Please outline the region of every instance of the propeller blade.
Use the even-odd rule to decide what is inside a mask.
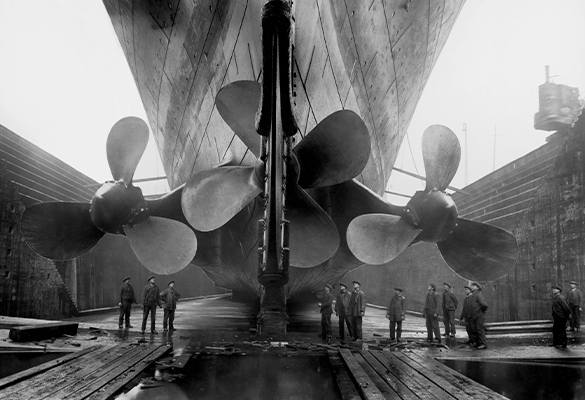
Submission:
[[[412,242],[422,230],[413,227],[404,221],[401,217],[393,215],[375,213],[377,214],[365,214],[357,217],[350,223],[347,232],[347,238],[348,246],[357,259],[367,264],[374,265],[378,265],[386,263],[392,260],[402,253]]]
[[[335,225],[326,212],[297,184],[289,185],[287,190],[286,217],[290,222],[290,265],[301,268],[307,268],[316,266],[330,259],[338,250],[340,242],[339,234]]]
[[[21,232],[25,240],[32,250],[42,256],[54,260],[67,260],[76,258],[86,253],[103,237],[104,232],[97,228],[91,219],[89,203],[53,202],[32,205],[25,210],[21,218]]]
[[[124,226],[125,233],[135,254],[141,263],[153,273],[166,275],[178,272],[187,266],[194,258],[197,248],[197,240],[194,231],[183,223],[169,219],[151,216],[146,220],[133,226]]]
[[[244,80],[231,83],[221,89],[216,96],[215,102],[218,112],[224,120],[256,157],[260,157],[260,135],[256,132],[255,123],[255,117],[261,97],[261,84],[254,81],[247,81]]]
[[[136,168],[144,152],[148,142],[149,136],[149,129],[146,123],[138,117],[127,117],[118,121],[112,128],[110,132],[106,143],[108,163],[114,180],[123,180],[127,187],[131,183]]]
[[[452,180],[458,168],[461,156],[461,150],[459,142],[456,135],[448,128],[442,125],[431,125],[424,132],[422,138],[422,147],[425,170],[427,175],[425,192],[428,192],[433,189],[444,191]]]
[[[299,185],[304,188],[312,188],[335,185],[352,179],[361,173],[368,161],[370,154],[370,138],[368,130],[362,119],[355,112],[348,110],[343,110],[332,113],[324,119],[295,147],[293,151],[300,163]]]
[[[188,221],[196,230],[205,232],[214,230],[224,225],[257,196],[261,193],[262,188],[256,176],[255,167],[221,167],[200,172],[193,176],[184,187],[181,202],[182,209]]]
[[[464,219],[458,217],[456,228],[443,240],[436,243],[444,259],[450,268],[461,277],[473,281],[492,281],[500,278],[507,274],[514,266],[517,260],[518,252],[518,245],[514,235],[503,229],[487,224]]]

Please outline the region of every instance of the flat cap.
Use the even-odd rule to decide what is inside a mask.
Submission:
[[[551,289],[556,289],[560,291],[561,292],[562,292],[562,288],[560,286],[556,285],[552,285]]]
[[[449,287],[450,289],[452,287],[449,283],[445,282],[442,284],[445,285]]]
[[[403,289],[396,287],[393,289],[397,291],[403,292]]]
[[[476,282],[472,282],[470,285],[470,286],[474,286],[480,289],[482,289],[481,285],[480,284]]]
[[[356,283],[360,286],[361,286],[360,282],[356,280],[355,279],[352,283],[356,284],[354,283]]]
[[[570,281],[570,284],[573,284],[578,286],[578,283],[575,281]]]
[[[169,286],[174,283],[174,280],[173,280],[169,282],[167,286]]]
[[[347,285],[346,285],[343,283],[339,283],[339,286],[342,287],[346,288],[347,290]]]
[[[127,276],[123,278],[123,282],[124,282],[131,279],[129,276]]]
[[[149,282],[156,277],[154,275],[153,276],[152,274],[147,280],[147,282]]]
[[[325,287],[330,289],[331,291],[333,289],[331,285],[329,284],[325,284]]]
[[[430,283],[429,286],[434,290],[436,290],[436,285],[434,283]]]

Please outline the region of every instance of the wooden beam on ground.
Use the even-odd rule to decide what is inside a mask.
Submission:
[[[385,399],[383,395],[366,373],[357,362],[350,350],[346,349],[339,349],[339,353],[347,366],[362,397],[368,400],[380,400]]]
[[[136,364],[129,368],[123,373],[111,381],[104,387],[96,391],[87,397],[82,397],[90,400],[95,400],[108,398],[134,379],[159,358],[163,356],[172,349],[163,345],[157,348],[146,357]]]
[[[474,381],[462,374],[429,357],[412,352],[405,353],[405,355],[417,362],[428,370],[447,381],[452,385],[475,399],[490,400],[494,399],[503,400],[508,400],[506,397]]]
[[[401,399],[406,400],[417,400],[420,398],[412,392],[408,386],[403,383],[393,375],[389,372],[385,365],[378,360],[371,352],[364,352],[362,355],[368,362],[384,379],[389,386],[398,394]]]
[[[102,347],[97,345],[78,351],[48,362],[39,365],[9,376],[0,379],[0,389],[13,385],[25,379],[27,379],[60,365],[80,357]]]
[[[381,375],[371,366],[365,358],[363,353],[370,355],[368,350],[363,350],[356,353],[352,353],[358,363],[362,368],[368,375],[383,395],[385,399],[396,400],[401,400],[397,393],[390,386],[383,377],[386,372],[384,368]]]
[[[411,390],[419,399],[428,400],[436,400],[439,398],[433,394],[416,379],[411,376],[411,374],[405,372],[397,366],[395,364],[397,360],[393,360],[388,351],[376,351],[370,353],[375,357],[388,369],[389,373],[393,375]]]
[[[351,377],[346,368],[340,356],[337,351],[328,351],[329,358],[337,381],[338,386],[340,390],[342,400],[361,400],[361,397],[356,387],[353,382]]]
[[[37,341],[65,335],[77,335],[78,323],[64,322],[51,322],[42,324],[12,327],[9,332],[9,337],[12,341],[19,342]]]

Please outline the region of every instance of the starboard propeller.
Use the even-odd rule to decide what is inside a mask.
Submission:
[[[363,262],[376,265],[388,262],[395,258],[411,244],[421,241],[437,243],[439,249],[448,266],[461,277],[471,280],[488,281],[497,279],[507,274],[516,262],[518,247],[515,237],[506,230],[486,224],[459,218],[455,204],[445,190],[457,171],[461,154],[460,146],[456,136],[449,128],[441,125],[432,125],[423,133],[423,155],[427,179],[425,191],[416,192],[405,208],[395,213],[385,213],[365,214],[357,217],[349,225],[347,235],[348,245],[356,257]]]
[[[361,173],[368,160],[370,152],[370,140],[367,128],[359,116],[352,111],[344,110],[333,113],[322,120],[293,150],[290,170],[295,172],[288,177],[287,191],[290,200],[287,206],[287,217],[290,221],[291,265],[298,267],[310,267],[320,264],[333,256],[339,246],[339,235],[333,221],[305,191],[306,189],[330,186],[350,180]],[[253,167],[221,167],[195,174],[185,186],[182,202],[183,211],[190,224],[197,230],[208,231],[221,227],[264,190],[264,163],[260,161]],[[261,96],[261,84],[251,81],[236,81],[222,88],[216,97],[217,109],[224,120],[255,156],[260,157],[260,138],[255,127],[255,115]]]
[[[143,265],[153,272],[161,274],[169,274],[179,271],[191,262],[196,252],[197,240],[193,230],[182,222],[150,215],[147,204],[140,188],[132,186],[132,179],[137,165],[146,147],[148,140],[148,126],[141,119],[134,117],[126,117],[117,122],[110,131],[106,146],[109,166],[115,181],[107,182],[98,189],[90,204],[55,202],[37,204],[27,208],[21,219],[21,230],[24,238],[31,248],[40,255],[55,260],[63,260],[77,258],[88,251],[107,233],[125,235],[136,255]]]

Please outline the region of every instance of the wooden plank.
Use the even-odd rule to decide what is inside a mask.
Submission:
[[[78,351],[48,362],[39,365],[9,376],[0,379],[0,389],[14,384],[24,379],[27,379],[35,375],[39,374],[59,365],[64,364],[102,347],[103,346],[97,345]]]
[[[30,379],[23,381],[11,386],[0,392],[3,400],[11,398],[17,399],[24,398],[37,398],[42,394],[49,390],[54,390],[58,387],[64,385],[72,376],[79,375],[83,376],[102,365],[112,361],[121,356],[124,352],[126,346],[107,347],[105,350],[97,354],[90,353],[83,355],[72,362],[49,370],[42,374],[34,376]]]
[[[13,341],[17,342],[32,341],[38,341],[61,336],[65,334],[70,335],[77,335],[78,323],[62,322],[52,322],[48,323],[25,326],[19,326],[11,328],[9,334],[9,338]]]
[[[362,355],[368,362],[385,380],[388,385],[398,394],[401,399],[408,400],[416,400],[420,399],[410,390],[410,388],[403,383],[393,375],[389,372],[385,365],[381,362],[369,352],[364,352]]]
[[[84,388],[96,381],[107,375],[113,370],[120,368],[124,370],[137,362],[141,359],[144,352],[144,347],[140,346],[130,350],[121,357],[120,357],[113,362],[105,364],[87,374],[82,375],[78,374],[74,379],[70,379],[60,388],[47,393],[43,396],[39,396],[38,399],[55,399],[62,400],[63,398]],[[134,361],[138,356],[138,360]]]
[[[449,395],[456,399],[460,400],[475,399],[466,393],[454,386],[444,379],[435,374],[424,366],[410,358],[402,352],[395,352],[394,356],[411,367],[416,370],[422,375],[443,390]]]
[[[452,369],[429,357],[412,352],[405,354],[406,355],[436,375],[446,380],[452,385],[475,399],[483,399],[488,400],[495,399],[499,399],[503,400],[508,398],[474,381],[462,374]]]
[[[96,390],[87,397],[88,400],[93,400],[109,398],[111,396],[139,375],[155,361],[171,350],[171,347],[164,346],[160,346],[139,362],[125,371],[117,377],[111,381],[104,387]],[[80,399],[86,397],[79,397]]]
[[[393,359],[389,351],[372,351],[371,354],[379,360],[388,370],[392,374],[411,390],[418,398],[426,400],[439,399],[434,395],[416,379],[411,375],[413,374],[404,371],[395,364],[397,360]]]
[[[339,349],[339,353],[350,371],[356,385],[362,397],[369,400],[378,400],[385,399],[383,395],[366,373],[357,362],[350,350],[346,349]]]
[[[368,362],[364,357],[362,353],[367,353],[370,355],[368,350],[362,350],[357,353],[353,353],[354,357],[358,363],[362,368],[368,375],[386,399],[396,400],[396,399],[400,400],[400,398],[396,392],[391,388],[383,377],[385,374],[385,370],[381,376]]]
[[[337,351],[328,351],[329,358],[341,393],[342,400],[361,400],[361,397],[357,389],[354,384],[350,375]]]

